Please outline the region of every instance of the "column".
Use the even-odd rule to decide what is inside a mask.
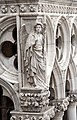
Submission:
[[[76,103],[71,103],[68,108],[67,112],[68,120],[76,120]]]
[[[60,112],[56,113],[55,117],[51,120],[63,120],[63,118],[64,112]]]

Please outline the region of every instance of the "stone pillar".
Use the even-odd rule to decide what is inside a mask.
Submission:
[[[63,120],[63,118],[64,112],[60,112],[56,113],[55,117],[51,120]]]
[[[76,103],[71,103],[68,108],[67,112],[68,120],[77,120],[76,117]]]

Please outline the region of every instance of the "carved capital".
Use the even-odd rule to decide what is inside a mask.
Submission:
[[[77,100],[77,95],[75,94],[71,94],[70,96],[70,100],[71,104],[72,102],[76,102]]]
[[[55,101],[52,103],[55,107],[55,112],[61,112],[62,110],[62,112],[67,110],[67,108],[69,104],[69,97],[65,98],[64,100],[56,101]]]
[[[21,107],[23,111],[35,111],[40,112],[41,111],[47,107],[48,107],[49,101],[48,96],[49,98],[49,91],[43,91],[43,92],[39,90],[31,90],[33,91],[29,90],[25,89],[27,90],[22,90],[22,92],[20,94]]]

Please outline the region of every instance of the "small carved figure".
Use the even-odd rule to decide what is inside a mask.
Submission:
[[[44,51],[45,53],[44,49],[44,45],[45,41],[44,36],[42,32],[43,32],[43,24],[41,22],[37,22],[34,27],[34,32],[30,34],[29,35],[26,41],[25,49],[24,54],[24,58],[26,71],[25,71],[26,73],[27,81],[31,86],[35,86],[43,87],[45,86],[46,88],[46,85],[44,81],[45,81],[45,60]]]

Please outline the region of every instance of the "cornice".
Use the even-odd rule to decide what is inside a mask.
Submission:
[[[46,3],[15,3],[17,4],[14,3],[12,4],[0,4],[0,15],[3,15],[11,13],[11,14],[20,13],[20,14],[23,13],[27,14],[28,13],[42,13],[47,14],[45,13],[49,14],[47,13],[53,14],[51,13],[60,14],[77,14],[77,7],[73,6],[61,5],[52,4]]]

